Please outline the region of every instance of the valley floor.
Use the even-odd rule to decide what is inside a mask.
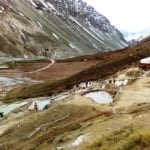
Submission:
[[[109,149],[111,144],[111,150],[126,149],[126,145],[131,149],[136,149],[141,148],[146,150],[150,149],[150,140],[149,136],[150,130],[150,122],[149,118],[150,114],[150,76],[149,72],[144,72],[136,68],[131,68],[127,69],[124,69],[109,77],[104,81],[98,81],[94,82],[93,86],[88,88],[80,87],[72,89],[60,96],[62,98],[54,97],[53,103],[51,103],[48,109],[36,111],[34,110],[28,110],[29,106],[35,101],[50,100],[50,97],[42,97],[23,100],[28,103],[12,111],[0,119],[0,149],[18,149],[23,150],[36,149],[42,150],[55,149],[59,150],[63,149],[67,150],[82,149],[92,150],[101,149]],[[113,96],[113,103],[99,104],[92,99],[84,96],[84,94],[90,91],[104,90],[107,91]],[[114,77],[116,81],[128,79],[128,83],[123,86],[117,86],[110,82],[110,80],[114,80]],[[142,143],[142,139],[145,139],[146,143]],[[102,87],[101,82],[106,85]],[[136,143],[136,139],[139,143],[139,145]],[[134,146],[138,145],[138,147]]]

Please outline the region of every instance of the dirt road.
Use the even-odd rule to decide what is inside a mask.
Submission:
[[[46,66],[36,70],[28,72],[25,72],[31,74],[43,71],[47,69],[53,65],[54,65],[55,61],[56,60],[50,59],[51,63]]]

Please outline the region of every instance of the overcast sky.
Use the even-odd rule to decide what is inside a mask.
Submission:
[[[150,0],[83,0],[90,4],[98,11],[109,19],[113,25],[115,25],[119,30],[133,32],[137,32],[141,31],[150,27]]]

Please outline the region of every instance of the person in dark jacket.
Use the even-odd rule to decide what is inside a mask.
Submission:
[[[38,106],[36,102],[34,104],[34,108],[37,112],[38,110]]]
[[[0,112],[0,117],[4,117],[4,112]]]

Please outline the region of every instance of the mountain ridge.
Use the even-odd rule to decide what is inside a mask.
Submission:
[[[83,55],[89,54],[93,54],[101,51],[105,51],[114,50],[126,47],[127,44],[122,35],[115,27],[113,27],[105,17],[97,13],[93,8],[89,6],[85,3],[81,1],[74,1],[76,2],[80,2],[79,9],[84,8],[81,13],[77,13],[75,18],[75,13],[78,9],[72,7],[76,5],[71,5],[73,1],[68,0],[62,1],[59,4],[57,0],[51,1],[45,1],[41,0],[37,1],[31,0],[13,0],[15,1],[7,0],[0,0],[1,8],[1,30],[0,28],[1,33],[0,37],[2,42],[0,45],[1,49],[0,53],[1,57],[22,57],[26,58],[33,57],[50,57],[61,58],[59,59],[65,58]],[[61,9],[62,2],[64,2],[66,8],[62,7]],[[61,12],[62,8],[64,8],[65,12]],[[67,13],[69,17],[65,18]],[[90,17],[84,17],[88,15],[87,12]],[[73,9],[66,9],[71,7]]]

